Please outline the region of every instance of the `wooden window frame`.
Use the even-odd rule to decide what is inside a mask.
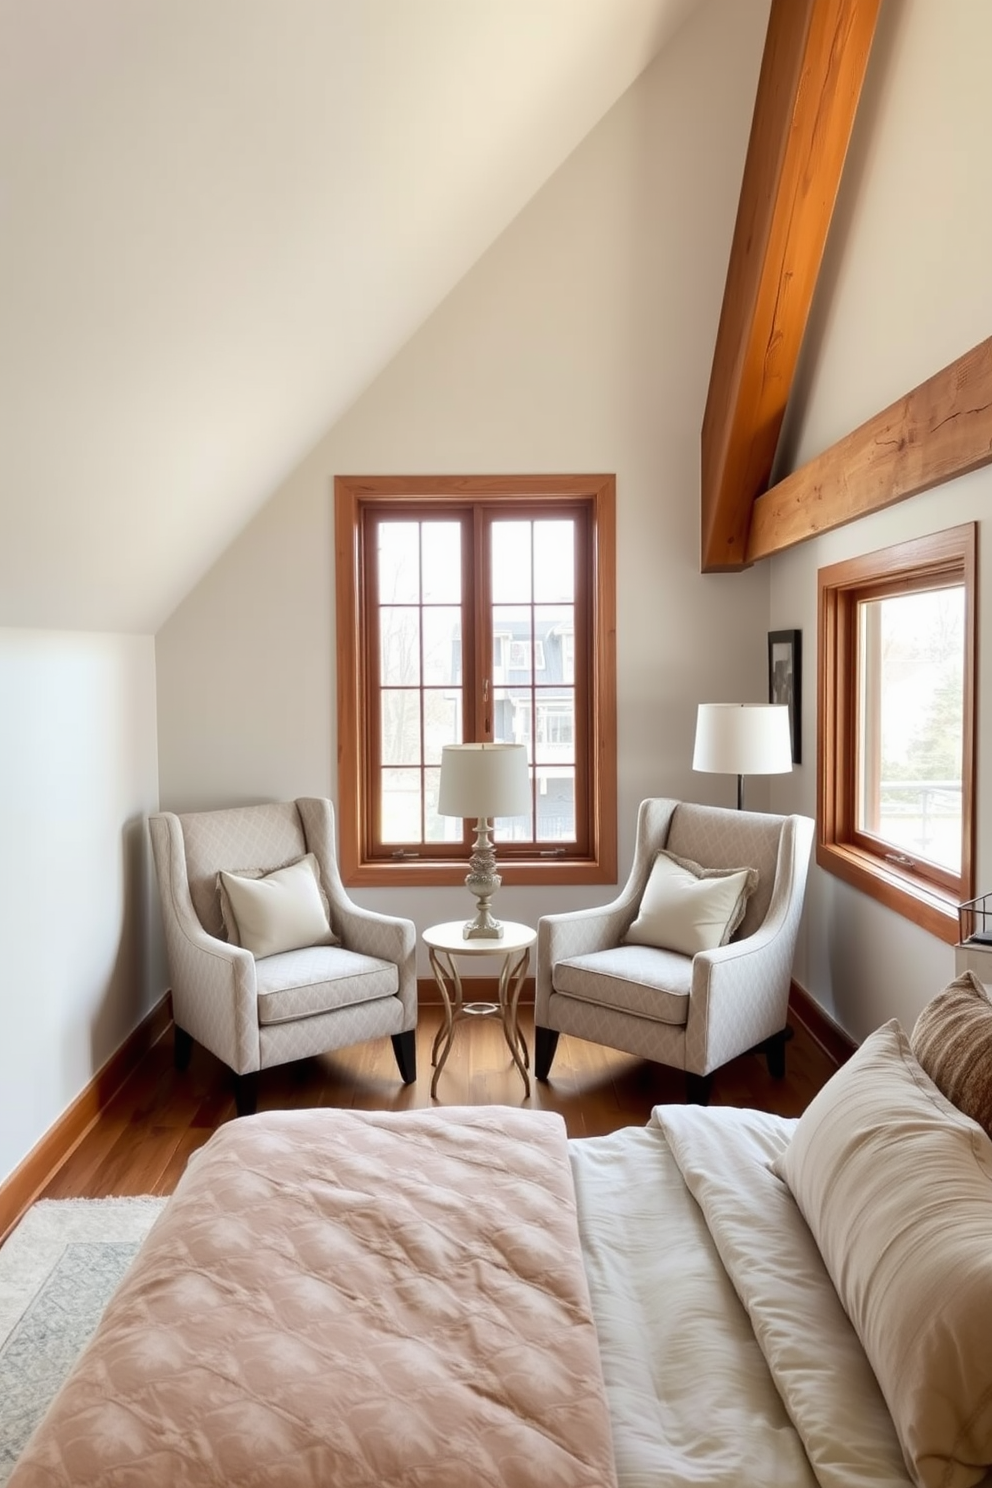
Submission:
[[[433,858],[386,860],[369,855],[370,788],[367,668],[365,566],[363,562],[364,516],[370,507],[415,509],[428,501],[447,500],[454,506],[488,501],[509,507],[556,509],[580,503],[588,507],[591,523],[589,597],[592,671],[589,702],[590,738],[587,787],[589,839],[581,856],[512,858],[500,854],[499,871],[505,885],[615,883],[617,872],[616,771],[616,681],[615,636],[616,590],[615,477],[608,475],[539,475],[535,476],[335,477],[335,539],[339,859],[343,880],[351,886],[454,885],[464,882],[465,857],[449,861]]]
[[[976,695],[976,524],[969,523],[826,567],[818,573],[818,704],[820,724],[817,789],[818,831],[816,858],[819,865],[951,945],[958,939],[958,904],[974,896],[975,791],[974,787]],[[960,876],[897,865],[872,846],[872,840],[857,828],[858,602],[933,587],[942,581],[963,583],[965,592],[962,807],[962,855]]]

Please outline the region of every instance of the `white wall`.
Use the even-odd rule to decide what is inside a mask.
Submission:
[[[0,988],[0,1181],[12,1171],[152,1006],[164,986],[159,940],[151,910],[153,883],[144,817],[157,806],[157,760],[154,646],[151,637],[0,630],[0,945],[4,949]]]
[[[636,805],[645,796],[664,793],[732,804],[733,781],[693,774],[689,765],[698,700],[764,700],[768,568],[738,576],[700,577],[698,471],[700,429],[767,16],[767,0],[711,0],[687,25],[352,409],[274,496],[266,508],[156,636],[162,807],[188,809],[306,793],[336,794],[336,732],[332,549],[332,482],[335,474],[615,471],[618,494],[618,654],[620,873],[629,867]],[[502,913],[532,922],[545,911],[604,899],[610,889],[502,890]],[[422,927],[463,912],[463,889],[408,891],[400,908]],[[385,890],[359,896],[378,908],[397,903]]]
[[[986,69],[992,50],[992,7],[967,0],[904,0],[883,7],[779,465],[793,469],[992,333],[992,196],[988,191],[988,142],[992,134],[992,93]],[[911,1026],[920,1008],[953,974],[953,949],[817,868],[812,869],[799,979],[857,1039],[892,1015]],[[780,809],[815,810],[816,575],[818,567],[967,520],[980,521],[979,738],[992,738],[992,618],[988,601],[988,514],[992,473],[988,468],[803,546],[772,562],[771,626],[802,628],[806,650],[803,721],[809,763],[773,788],[773,804]],[[978,892],[992,888],[992,808],[988,751],[978,748]]]

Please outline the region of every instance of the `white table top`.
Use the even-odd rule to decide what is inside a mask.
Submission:
[[[422,940],[430,947],[452,953],[471,955],[497,955],[523,950],[533,945],[537,937],[536,930],[519,922],[503,921],[503,935],[499,938],[481,938],[465,939],[463,932],[467,919],[432,926],[422,932]]]

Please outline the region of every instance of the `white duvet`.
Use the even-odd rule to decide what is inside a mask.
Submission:
[[[570,1143],[583,1248],[613,1426],[619,1488],[779,1488],[906,1488],[910,1484],[896,1435],[870,1366],[790,1192],[769,1166],[788,1141],[795,1123],[748,1109],[657,1107],[648,1126]]]

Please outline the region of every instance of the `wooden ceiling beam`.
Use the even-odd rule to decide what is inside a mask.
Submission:
[[[702,499],[701,565],[704,572],[741,569],[748,563],[748,536],[753,502],[767,487],[818,273],[875,28],[880,0],[772,0],[771,9],[702,431],[701,465]]]
[[[992,462],[992,337],[983,341],[756,499],[746,554],[750,564]]]

